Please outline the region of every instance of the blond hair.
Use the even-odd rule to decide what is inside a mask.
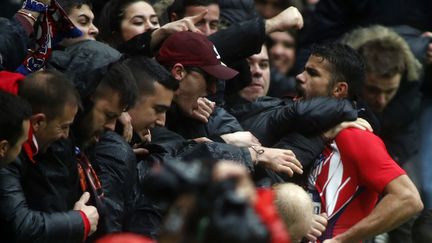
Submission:
[[[421,74],[422,66],[420,62],[416,59],[405,40],[399,35],[394,31],[386,27],[379,25],[375,25],[369,27],[356,29],[346,34],[342,39],[342,43],[351,46],[354,50],[359,50],[362,46],[371,41],[380,40],[391,43],[395,46],[401,51],[406,69],[408,81],[415,81],[419,80]]]
[[[313,214],[313,208],[312,201],[310,197],[303,188],[295,184],[291,183],[286,183],[282,184],[274,185],[273,189],[276,195],[275,200],[275,204],[280,216],[284,222],[292,238],[293,242],[301,240],[309,231],[311,227]]]

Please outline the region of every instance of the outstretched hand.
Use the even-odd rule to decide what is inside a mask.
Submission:
[[[165,31],[168,35],[176,32],[185,31],[189,31],[203,34],[202,33],[199,29],[195,27],[195,24],[201,21],[204,17],[207,14],[208,10],[206,10],[194,16],[185,17],[176,21],[168,23],[162,26],[160,29]]]
[[[195,27],[195,24],[202,20],[205,15],[207,14],[208,10],[206,10],[194,16],[185,17],[179,20],[165,24],[161,28],[157,29],[152,33],[150,46],[151,50],[155,50],[156,47],[172,34],[178,32],[185,31],[189,31],[197,33],[203,34],[199,29]]]
[[[284,173],[291,177],[295,174],[293,173],[302,174],[303,172],[303,168],[301,164],[297,159],[294,154],[291,150],[271,148],[260,147],[258,148],[264,150],[261,156],[262,157],[258,157],[259,163],[265,167],[279,173]]]

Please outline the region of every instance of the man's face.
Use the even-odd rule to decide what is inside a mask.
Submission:
[[[330,63],[326,60],[321,57],[317,56],[311,55],[308,60],[305,66],[305,70],[296,77],[297,85],[297,90],[299,95],[307,99],[317,97],[323,97],[332,96],[332,87],[330,87],[330,81],[332,77]]]
[[[196,71],[192,70],[187,71],[185,70],[183,71],[187,72],[183,79],[179,83],[179,89],[175,92],[174,99],[175,103],[179,106],[184,113],[189,116],[193,116],[193,110],[197,109],[198,105],[197,101],[199,97],[205,97],[210,93],[214,93],[215,89],[215,82],[211,81],[207,83],[205,76],[203,71],[197,69]],[[207,87],[210,82],[212,87]]]
[[[1,155],[3,155],[0,160],[0,166],[5,166],[9,163],[15,160],[21,151],[23,144],[27,141],[30,124],[29,120],[24,120],[22,123],[22,133],[15,144],[12,145],[5,141],[7,143],[4,153]]]
[[[72,124],[78,109],[76,104],[67,103],[63,109],[62,114],[52,119],[47,120],[45,126],[41,126],[34,134],[38,143],[39,149],[40,151],[45,152],[50,145],[54,142],[61,139],[68,138],[69,134],[70,125]]]
[[[159,23],[158,18],[152,6],[144,1],[140,1],[132,4],[127,7],[124,12],[124,16],[121,22],[121,32],[123,40],[126,41],[132,38],[137,35],[141,34],[149,30],[155,29],[160,27]]]
[[[148,95],[142,95],[139,99],[136,105],[131,109],[127,112],[131,115],[133,129],[139,134],[143,134],[143,131],[147,130],[155,126],[165,126],[166,111],[169,109],[175,92],[166,88],[162,85],[155,81],[154,86],[154,94]]]
[[[120,103],[120,94],[117,92],[110,89],[106,89],[102,95],[98,97],[94,98],[94,102],[93,106],[91,110],[84,118],[81,122],[80,127],[80,133],[84,137],[80,138],[83,143],[84,147],[91,145],[99,141],[99,137],[102,135],[105,130],[114,130],[117,118],[122,114],[123,108]]]
[[[211,4],[207,6],[190,6],[186,7],[185,12],[185,17],[189,16],[193,16],[201,13],[207,9],[208,11],[207,13],[201,21],[195,24],[196,27],[202,31],[202,33],[208,36],[214,33],[218,30],[219,27],[220,9],[218,4]]]
[[[293,66],[295,61],[295,40],[289,33],[285,32],[274,32],[269,35],[273,42],[272,46],[269,50],[269,56],[272,61],[272,65],[280,72],[284,74],[287,74]]]
[[[93,12],[88,5],[84,4],[79,8],[76,7],[71,10],[68,16],[74,25],[82,32],[82,36],[75,38],[67,38],[62,41],[62,45],[67,47],[82,41],[87,40],[95,40],[99,32],[97,27],[93,24],[94,16]]]
[[[269,60],[267,50],[265,46],[263,46],[260,53],[252,56],[247,59],[249,64],[252,77],[251,83],[246,87],[241,90],[239,94],[243,98],[249,101],[253,101],[260,97],[265,96],[268,91],[270,83],[270,71]]]
[[[394,97],[399,89],[401,78],[401,74],[397,74],[390,78],[386,78],[380,77],[374,74],[368,74],[364,84],[362,91],[362,96],[370,108],[375,112],[382,112],[388,104]]]

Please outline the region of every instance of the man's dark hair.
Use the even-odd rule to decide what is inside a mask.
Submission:
[[[105,97],[109,94],[105,93],[110,90],[116,92],[120,95],[120,105],[125,111],[134,106],[138,96],[138,92],[134,74],[130,68],[125,64],[123,60],[121,60],[111,64],[107,72],[98,85],[95,92],[95,98]]]
[[[167,70],[153,59],[141,56],[136,56],[124,60],[124,64],[130,69],[133,76],[135,80],[140,94],[154,94],[154,83],[157,82],[166,88],[173,91],[177,90],[179,86],[179,81],[173,78]]]
[[[215,4],[219,5],[219,0],[175,0],[167,9],[169,19],[172,13],[176,13],[179,19],[184,17],[185,13],[185,9],[190,6],[208,6],[212,4]]]
[[[383,78],[392,78],[397,74],[401,74],[401,75],[405,72],[406,68],[404,52],[401,48],[400,44],[395,42],[384,39],[377,39],[369,41],[360,47],[358,51],[365,61],[366,65],[366,72],[376,75]]]
[[[323,60],[327,60],[330,65],[330,73],[333,75],[328,85],[332,86],[338,82],[345,82],[349,85],[348,92],[350,98],[353,98],[359,94],[362,85],[366,77],[365,68],[365,64],[363,58],[352,48],[346,45],[337,43],[327,43],[329,44],[317,45],[313,45],[311,49],[311,55],[323,58]]]
[[[79,95],[72,83],[64,74],[54,70],[45,70],[30,74],[22,81],[19,88],[18,95],[30,103],[34,114],[39,113],[45,114],[48,119],[52,119],[61,115],[66,104],[75,104],[79,107],[81,105]]]
[[[11,146],[15,145],[15,144],[22,135],[23,131],[22,125],[24,120],[29,120],[31,115],[31,109],[30,105],[26,101],[19,97],[3,91],[0,91],[0,140],[7,140]]]
[[[90,8],[90,9],[92,8],[92,4],[91,0],[57,0],[57,1],[62,8],[64,9],[67,14],[70,14],[73,8],[75,8],[75,7],[79,9],[84,5],[88,5]]]

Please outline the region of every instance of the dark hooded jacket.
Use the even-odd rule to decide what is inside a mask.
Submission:
[[[66,48],[63,50],[54,50],[49,61],[48,66],[66,74],[68,78],[72,81],[82,97],[85,96],[82,92],[86,93],[89,90],[94,90],[91,86],[105,74],[109,64],[114,62],[120,59],[121,55],[118,51],[103,43],[92,40],[87,40],[75,44]]]

